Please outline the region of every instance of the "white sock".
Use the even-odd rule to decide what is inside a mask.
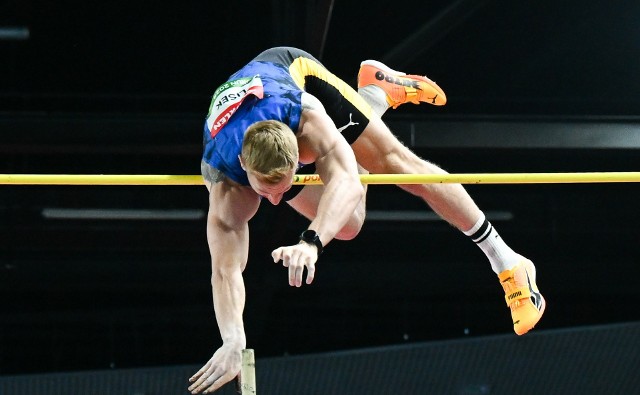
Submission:
[[[363,87],[358,89],[358,92],[372,108],[374,112],[380,117],[384,114],[389,107],[389,105],[386,99],[386,94],[383,89],[375,85],[367,85]]]
[[[495,229],[487,219],[483,213],[480,218],[472,228],[463,233],[471,238],[485,254],[489,260],[494,273],[499,274],[504,271],[513,268],[521,260],[521,256],[513,251],[503,240]]]

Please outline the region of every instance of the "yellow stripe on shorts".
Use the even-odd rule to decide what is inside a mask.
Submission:
[[[351,87],[320,64],[311,59],[303,57],[297,57],[289,67],[289,72],[297,85],[304,90],[305,86],[305,76],[313,76],[326,82],[333,87],[367,118],[371,119],[372,110],[368,103]]]

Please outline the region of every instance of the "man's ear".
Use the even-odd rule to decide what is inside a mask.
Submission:
[[[238,155],[238,158],[240,162],[241,166],[241,167],[245,172],[246,170],[245,165],[243,159],[241,155]]]

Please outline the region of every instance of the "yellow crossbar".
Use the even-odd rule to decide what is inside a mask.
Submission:
[[[527,184],[560,183],[623,183],[640,182],[640,172],[578,172],[576,173],[483,173],[455,174],[374,174],[360,175],[361,183],[366,184],[420,184],[443,183],[480,184]],[[9,185],[204,185],[201,175],[152,175],[84,174],[0,174],[0,184]],[[319,175],[313,175],[295,175],[293,185],[322,185]]]

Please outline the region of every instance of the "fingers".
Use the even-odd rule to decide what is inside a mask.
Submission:
[[[220,377],[221,377],[221,373],[211,367],[200,374],[198,378],[192,385],[187,388],[193,394],[197,394],[207,389]]]
[[[306,284],[310,284],[313,282],[315,274],[315,265],[314,263],[310,263],[307,267],[307,273]]]
[[[284,267],[288,267],[288,271],[289,285],[299,287],[302,285],[302,279],[304,272],[304,268],[308,265],[310,258],[297,248],[291,248],[283,254],[282,259]]]
[[[299,253],[294,252],[290,257],[289,270],[289,285],[299,287],[302,285],[302,278],[304,271],[305,264],[306,258]]]
[[[304,267],[296,266],[290,266],[289,269],[289,285],[292,286],[300,287],[301,285],[301,280],[303,273]]]
[[[307,273],[306,284],[311,284],[313,281],[315,273],[315,265],[312,258],[303,256],[298,258],[298,264],[289,266],[289,282],[291,286],[301,287],[302,283],[305,266],[307,269]]]
[[[216,351],[211,359],[199,370],[189,380],[191,384],[187,389],[193,394],[198,394],[202,393],[206,394],[214,392],[237,376],[241,369],[241,347],[235,343],[224,344]]]
[[[209,360],[198,372],[197,372],[188,380],[191,382],[193,382],[197,380],[209,367],[211,363]]]
[[[280,247],[273,251],[272,254],[271,254],[274,261],[274,263],[276,263],[282,259],[282,254],[284,247]],[[284,262],[283,263],[284,265]]]
[[[307,269],[307,275],[306,284],[312,284],[315,274],[315,264],[317,257],[317,253],[315,247],[304,244],[298,244],[293,246],[281,247],[272,252],[272,256],[275,262],[282,261],[282,265],[288,268],[288,275],[289,285],[298,287],[302,286],[305,266]]]
[[[187,389],[193,394],[197,394],[201,393],[206,394],[214,392],[225,384],[233,379],[234,375],[228,372],[225,374],[224,370],[217,368],[215,369],[209,368],[200,375],[199,378]],[[194,377],[198,376],[199,371]]]

